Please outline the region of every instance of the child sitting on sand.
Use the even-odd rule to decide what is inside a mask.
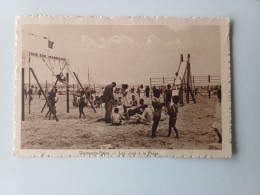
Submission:
[[[112,121],[112,125],[118,126],[122,124],[122,117],[119,113],[118,115],[119,110],[120,109],[116,108],[115,107],[114,112],[111,117],[112,118],[111,123]]]
[[[135,95],[132,95],[132,100],[130,102],[131,106],[137,106],[137,100],[135,99]]]
[[[169,111],[168,109],[169,119],[169,126],[168,137],[170,137],[172,131],[172,127],[174,129],[176,136],[177,139],[179,139],[179,136],[178,131],[175,125],[176,125],[178,111],[178,107],[177,105],[179,100],[179,96],[173,96],[172,98],[173,104],[171,105]]]
[[[153,114],[151,109],[146,105],[143,105],[142,109],[143,111],[142,115],[137,115],[137,117],[135,123],[138,124],[143,124],[148,125],[152,123]]]
[[[219,141],[217,142],[222,143],[222,130],[221,115],[221,90],[220,88],[217,92],[217,95],[218,99],[216,103],[216,121],[212,124],[214,125],[212,125],[219,138]]]

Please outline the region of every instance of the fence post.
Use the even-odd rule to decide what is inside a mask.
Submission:
[[[187,74],[186,89],[186,102],[189,103],[189,99],[190,87],[190,65],[188,60],[187,65]]]
[[[152,82],[152,78],[150,78],[150,83],[151,91],[150,89],[151,93],[151,100],[153,97],[153,89]]]
[[[208,75],[208,94],[209,100],[211,97],[210,84],[210,75]]]

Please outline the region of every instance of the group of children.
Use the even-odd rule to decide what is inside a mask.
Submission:
[[[153,109],[149,108],[148,104],[144,104],[144,99],[139,99],[139,106],[134,94],[131,101],[128,100],[128,91],[127,93],[128,85],[123,83],[122,88],[122,96],[121,98],[123,110],[123,114],[119,114],[119,108],[117,107],[114,108],[114,111],[111,116],[111,124],[117,126],[122,125],[122,120],[127,120],[127,123],[143,124],[147,125],[152,124],[152,133],[151,137],[154,138],[156,137],[156,133],[162,114],[162,108],[165,107],[169,117],[168,128],[168,137],[170,137],[172,133],[172,129],[174,130],[177,140],[179,137],[178,129],[176,127],[178,111],[178,104],[180,99],[179,96],[172,95],[171,85],[168,85],[165,91],[165,101],[161,103],[160,99],[161,91],[158,89],[153,89],[153,93],[152,104]],[[221,114],[221,90],[219,90],[217,94],[218,98],[216,109],[216,121],[213,126],[219,138],[219,142],[222,142]],[[78,101],[79,113],[79,118],[84,117],[85,119],[85,114],[83,110],[87,104],[85,101],[84,92],[82,92]],[[51,105],[55,108],[55,98],[50,98]],[[134,107],[134,109],[128,109]],[[49,114],[51,115],[50,109]]]
[[[128,120],[128,123],[142,124],[149,125],[147,124],[152,124],[152,138],[156,138],[156,131],[158,126],[161,119],[162,112],[162,108],[165,107],[167,108],[167,113],[169,116],[169,122],[168,137],[170,137],[172,132],[173,128],[177,139],[179,138],[178,129],[177,131],[176,124],[178,111],[178,107],[179,97],[177,96],[172,96],[171,89],[171,85],[167,85],[168,91],[166,91],[166,97],[165,102],[161,103],[159,98],[161,93],[159,89],[155,89],[154,92],[154,96],[152,99],[152,105],[153,109],[149,108],[148,105],[144,104],[144,100],[140,98],[139,102],[140,106],[139,106],[134,109],[129,109],[127,112],[127,108],[123,103],[123,109],[124,111],[122,115],[119,114],[119,110],[117,107],[114,109],[114,113],[112,115],[112,120],[111,124],[117,126],[122,124],[122,120]],[[132,102],[134,102],[135,107],[137,104],[137,100],[135,100],[135,96],[132,96]],[[128,88],[123,87],[124,91]],[[133,117],[130,116],[135,116]]]

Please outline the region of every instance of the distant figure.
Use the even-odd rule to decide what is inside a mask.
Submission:
[[[122,101],[121,99],[124,111],[124,114],[127,114],[127,108],[131,107],[130,106],[130,104],[128,96],[128,91],[127,93],[128,86],[127,84],[123,84],[122,87]]]
[[[168,112],[169,112],[171,105],[172,95],[172,91],[170,83],[169,85],[168,83],[167,88],[165,91],[165,102]]]
[[[169,124],[168,137],[170,137],[172,131],[172,127],[173,128],[176,135],[176,138],[179,139],[179,136],[178,131],[175,125],[176,125],[178,110],[178,105],[177,105],[179,101],[179,96],[173,96],[172,98],[173,104],[168,111],[169,117]]]
[[[161,103],[159,98],[160,96],[160,90],[156,89],[154,91],[154,96],[152,100],[152,104],[154,109],[153,115],[153,119],[152,134],[151,138],[155,138],[156,136],[156,131],[159,124],[159,123],[161,116],[161,112],[162,108],[165,104],[166,103]]]
[[[88,98],[89,99],[91,99],[91,91],[87,86],[85,90],[85,91]]]
[[[137,100],[135,99],[135,95],[132,95],[132,100],[130,102],[131,106],[137,106]]]
[[[217,91],[217,95],[218,99],[216,103],[216,110],[215,108],[216,114],[215,112],[216,121],[212,124],[214,125],[212,125],[214,129],[218,136],[219,140],[219,141],[217,142],[222,143],[222,126],[221,111],[221,89],[220,89]]]
[[[40,98],[40,97],[42,93],[41,92],[41,88],[38,92],[39,100]]]
[[[32,97],[33,91],[32,86],[29,90],[29,102],[30,104],[33,99]]]
[[[148,86],[147,85],[145,89],[146,97],[149,98],[150,94],[150,87]]]
[[[131,93],[134,93],[134,87],[131,88]]]
[[[102,106],[102,95],[101,97],[97,96],[95,96],[94,104],[96,107],[97,108],[103,107]]]
[[[140,93],[140,97],[139,95],[140,99],[144,99],[144,95],[145,91],[143,85],[140,85],[140,89],[139,87]]]
[[[111,119],[112,109],[114,98],[113,93],[113,89],[116,85],[115,81],[114,83],[113,81],[112,83],[106,86],[104,90],[103,99],[104,104],[105,102],[105,111],[106,109],[105,118],[105,122],[107,123],[111,123]]]
[[[24,93],[27,100],[27,89],[28,88],[24,87]]]
[[[138,91],[136,91],[138,95],[139,99],[141,99],[140,96],[140,87],[138,85],[137,90]]]
[[[152,92],[153,92],[153,96],[155,96],[156,91],[156,87],[154,86],[153,85]]]
[[[111,121],[112,125],[118,126],[122,124],[122,117],[119,113],[118,115],[119,110],[120,109],[116,108],[114,110],[114,114],[113,112]]]
[[[79,99],[78,106],[79,104],[79,118],[81,118],[82,114],[85,119],[84,108],[86,105],[84,94],[84,91],[81,91],[81,95]]]
[[[56,108],[55,104],[57,103],[58,99],[56,96],[57,92],[57,88],[55,91],[51,91],[49,97],[48,95],[48,99],[50,103],[49,109],[46,115],[47,118],[49,115],[49,120],[50,120],[52,113],[53,115],[56,114],[57,110],[56,112]],[[53,113],[52,111],[53,108]],[[54,115],[53,118],[54,120]],[[52,110],[51,108],[52,106]]]

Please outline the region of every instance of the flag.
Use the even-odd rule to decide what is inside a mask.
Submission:
[[[48,48],[53,49],[53,45],[55,43],[49,40],[48,41]]]

